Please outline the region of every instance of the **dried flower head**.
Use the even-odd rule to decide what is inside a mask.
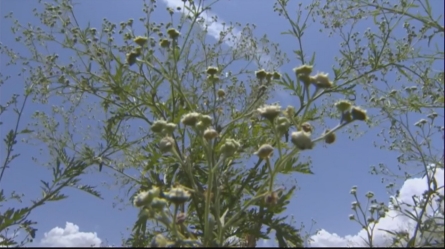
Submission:
[[[223,89],[219,89],[217,92],[218,97],[220,98],[224,98],[226,94],[226,93]]]
[[[173,203],[177,204],[177,205],[185,203],[190,197],[190,193],[182,188],[180,187],[175,187],[171,189],[170,190],[170,191],[166,193],[164,193],[165,198]]]
[[[280,113],[281,111],[281,106],[277,105],[266,105],[262,107],[257,109],[257,110],[263,118],[265,118],[272,122]]]
[[[171,39],[175,39],[179,37],[180,34],[179,31],[173,28],[171,28],[167,30],[167,34],[169,35]]]
[[[267,73],[264,69],[260,69],[262,70],[255,71],[256,78],[260,80],[262,80],[266,78],[267,74]]]
[[[331,130],[327,129],[325,132],[325,138],[324,136],[325,141],[327,144],[331,144],[335,142],[336,138],[336,137],[335,133],[329,131]]]
[[[183,124],[189,126],[195,126],[199,120],[201,116],[201,114],[199,113],[193,112],[188,114],[187,114],[182,117],[181,122]]]
[[[166,121],[162,120],[157,120],[152,124],[151,129],[153,132],[158,133],[162,132],[162,130],[166,127],[167,123]]]
[[[161,39],[160,42],[160,46],[163,48],[168,48],[170,45],[170,41],[167,39]]]
[[[313,66],[307,65],[302,65],[302,66],[294,68],[293,70],[297,76],[302,75],[308,75],[308,77],[310,73],[312,73]]]
[[[216,75],[219,71],[220,70],[216,67],[215,67],[209,66],[211,67],[208,67],[206,72],[207,72],[208,75]]]
[[[310,134],[307,133],[303,131],[298,131],[296,132],[292,132],[291,137],[291,142],[300,150],[312,149],[314,145],[310,138]]]
[[[314,76],[315,82],[315,86],[319,88],[331,88],[333,85],[333,83],[329,80],[328,75],[327,73],[318,73],[318,74]]]
[[[168,137],[168,136],[161,139],[159,144],[159,148],[162,153],[165,153],[171,151],[173,147],[174,143],[174,139],[172,137]]]
[[[134,39],[133,41],[137,44],[142,47],[143,46],[147,43],[148,39],[147,37],[139,36],[135,38]]]
[[[367,116],[366,111],[358,107],[353,106],[351,110],[352,119],[355,120],[365,121],[367,120]]]
[[[341,112],[342,112],[346,111],[350,109],[352,105],[349,101],[345,100],[341,100],[335,103],[335,107]]]
[[[271,154],[272,155],[274,148],[269,144],[264,144],[258,149],[259,150],[253,153],[259,157],[259,158],[263,159],[270,158]]]
[[[205,139],[210,140],[215,138],[218,137],[218,132],[216,130],[212,129],[209,129],[205,130],[203,135]]]

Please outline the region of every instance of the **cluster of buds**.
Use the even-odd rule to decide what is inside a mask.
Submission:
[[[135,197],[133,201],[134,206],[140,208],[146,208],[151,209],[157,211],[161,210],[168,205],[168,201],[177,205],[182,204],[189,200],[190,196],[191,196],[189,192],[185,190],[181,187],[174,187],[170,189],[170,191],[163,193],[163,197],[161,197],[161,191],[159,187],[155,187],[148,191],[142,191],[138,193]]]

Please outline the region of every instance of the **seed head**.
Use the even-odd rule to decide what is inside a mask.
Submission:
[[[280,113],[281,111],[281,106],[277,105],[266,105],[262,107],[257,109],[257,110],[263,118],[265,118],[272,122]]]
[[[314,76],[315,82],[315,86],[319,88],[330,88],[334,85],[333,84],[330,80],[329,81],[328,74],[322,73],[318,73],[318,74]]]
[[[262,80],[266,78],[267,74],[267,73],[264,69],[260,69],[262,70],[255,71],[256,78],[260,80]]]
[[[205,139],[210,140],[215,138],[218,137],[218,132],[216,130],[212,129],[209,129],[205,130],[203,135]]]
[[[199,120],[201,115],[201,114],[194,112],[187,114],[182,117],[181,122],[182,123],[185,125],[190,126],[195,126]]]
[[[367,116],[366,111],[358,107],[353,106],[351,110],[352,119],[355,120],[365,121],[367,120]]]
[[[313,66],[307,65],[302,65],[302,66],[294,68],[293,70],[297,76],[301,75],[305,75],[310,76],[308,75],[312,72]]]
[[[253,153],[259,157],[259,158],[264,159],[268,158],[272,155],[274,148],[269,144],[264,144],[258,149],[259,150]]]
[[[175,29],[173,28],[171,28],[167,30],[167,34],[169,35],[171,39],[175,39],[179,37],[180,33]]]
[[[159,148],[162,153],[166,153],[172,150],[174,143],[174,139],[172,137],[168,137],[168,136],[161,139],[159,144]]]
[[[206,72],[207,72],[208,75],[216,75],[219,71],[220,70],[216,67],[208,67]]]
[[[300,150],[312,149],[314,145],[311,140],[309,134],[303,131],[299,131],[295,132],[292,132],[291,137],[291,142]]]
[[[349,101],[345,100],[341,100],[335,103],[335,107],[341,112],[342,112],[346,111],[350,109],[352,105]]]
[[[147,37],[139,36],[137,37],[133,40],[136,44],[137,44],[142,47],[143,46],[147,43],[148,39]]]
[[[327,144],[331,144],[335,142],[336,138],[336,137],[335,133],[329,131],[331,130],[327,129],[325,132],[325,138],[324,136],[325,141]]]

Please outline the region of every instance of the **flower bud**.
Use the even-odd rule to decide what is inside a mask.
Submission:
[[[331,144],[335,142],[336,138],[336,137],[335,133],[329,131],[331,130],[327,129],[325,132],[325,136],[324,137],[325,141],[327,144]]]
[[[173,28],[171,28],[167,30],[167,34],[169,35],[171,39],[175,39],[179,37],[180,33],[175,29]]]
[[[166,121],[162,120],[157,120],[152,124],[151,129],[153,132],[158,133],[162,132],[162,130],[166,127],[167,123]]]
[[[174,187],[176,188],[173,188],[168,192],[164,194],[166,199],[167,199],[173,203],[178,205],[181,204],[185,203],[190,197],[190,193],[182,188],[178,187]]]
[[[262,70],[255,71],[256,78],[260,80],[262,80],[266,78],[267,74],[267,73],[264,69],[260,69]]]
[[[358,107],[352,107],[351,112],[352,119],[355,120],[365,121],[367,120],[367,116],[366,111]]]
[[[208,75],[216,75],[219,71],[217,67],[208,67],[206,72],[207,72]]]
[[[297,76],[300,75],[310,75],[308,74],[312,73],[313,66],[307,65],[302,65],[302,66],[294,68],[293,70]]]
[[[224,90],[223,89],[219,89],[217,92],[218,97],[220,98],[224,98],[226,94]]]
[[[342,112],[346,111],[350,109],[352,105],[349,101],[345,100],[341,100],[335,103],[335,107],[341,112]]]

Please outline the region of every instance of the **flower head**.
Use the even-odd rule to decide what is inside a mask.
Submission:
[[[266,195],[264,200],[267,205],[273,205],[277,204],[279,197],[278,198],[278,193],[275,191],[273,191]]]
[[[189,192],[180,187],[175,187],[171,189],[170,190],[170,191],[164,194],[166,199],[176,204],[182,204],[186,202],[190,197],[191,196]]]
[[[201,116],[201,114],[199,113],[194,112],[187,114],[182,117],[181,122],[182,123],[185,125],[191,126],[195,126],[199,120]]]
[[[366,111],[358,107],[353,106],[351,110],[352,119],[355,120],[365,121],[367,120],[367,116]]]
[[[266,78],[267,74],[267,73],[264,69],[260,69],[262,70],[255,71],[256,78],[260,80],[262,80]]]
[[[333,84],[330,80],[329,81],[328,74],[324,73],[319,73],[313,77],[315,81],[314,83],[316,87],[321,88],[330,88],[334,85]]]
[[[161,39],[160,42],[160,46],[163,48],[168,48],[170,45],[170,41],[167,39]]]
[[[167,30],[167,34],[171,37],[170,38],[174,39],[178,38],[180,34],[179,31],[175,30],[177,29],[171,28]]]
[[[259,158],[264,159],[268,158],[272,155],[274,148],[269,144],[264,144],[258,149],[259,150],[253,153],[259,157]]]
[[[233,139],[227,139],[223,145],[222,145],[220,149],[222,154],[226,157],[229,157],[233,155],[239,148],[241,146],[239,142]]]
[[[352,105],[349,101],[345,100],[341,100],[339,101],[334,104],[337,109],[341,112],[342,112],[346,111],[350,109]]]
[[[211,67],[213,66],[209,67],[208,67],[206,72],[208,73],[206,74],[213,75],[214,75],[218,73],[219,71],[220,70],[216,67]]]
[[[325,138],[324,136],[325,141],[327,144],[331,144],[335,142],[336,138],[336,137],[335,133],[329,131],[331,130],[327,129],[325,132]]]
[[[126,62],[131,66],[136,63],[136,60],[139,55],[140,54],[135,53],[137,52],[132,51],[132,52],[126,54]]]
[[[263,118],[265,118],[272,122],[280,113],[281,111],[281,106],[277,105],[266,105],[262,107],[257,109],[257,110]]]
[[[162,132],[162,130],[166,127],[167,123],[166,121],[162,120],[158,120],[154,121],[151,127],[151,130],[156,133],[158,133]]]
[[[139,36],[135,38],[134,39],[133,41],[137,44],[142,47],[144,45],[147,43],[148,39],[147,37]]]
[[[218,97],[220,98],[224,98],[226,94],[226,93],[223,89],[219,89],[217,92]]]
[[[307,65],[302,65],[302,66],[294,68],[293,70],[296,74],[297,76],[300,75],[308,75],[312,72],[313,66]]]
[[[205,139],[210,140],[215,138],[218,137],[218,132],[216,130],[212,129],[209,129],[205,130],[203,135]]]
[[[175,140],[171,137],[168,136],[161,139],[159,144],[159,148],[162,153],[165,153],[171,151],[173,147]]]
[[[312,149],[314,145],[310,138],[309,134],[303,131],[299,131],[295,132],[292,132],[291,137],[291,142],[300,150]]]

